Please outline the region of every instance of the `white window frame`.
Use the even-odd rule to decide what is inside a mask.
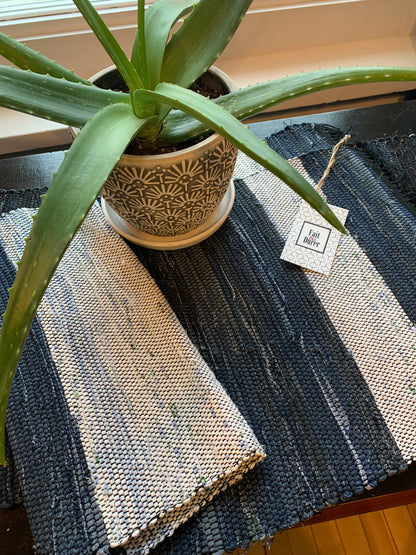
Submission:
[[[412,36],[416,13],[416,0],[254,0],[237,33],[216,64],[229,74],[238,87],[302,71],[343,66],[368,65],[387,65],[416,66],[416,55]],[[87,78],[112,63],[78,12],[45,16],[40,14],[0,22],[0,31],[9,34]],[[414,88],[414,84],[405,83],[397,85],[388,84],[347,87],[297,99],[285,104],[284,108],[288,109],[393,92]],[[129,53],[134,36],[136,20],[135,3],[125,0],[117,9],[112,6],[100,9],[102,16],[124,48]],[[3,109],[0,113],[0,153],[16,148],[13,131],[15,119],[23,116],[6,115]],[[49,128],[55,133],[50,140],[55,141],[61,127],[42,121],[43,137],[47,139]],[[23,130],[17,144],[34,133]],[[22,148],[33,148],[25,144]]]
[[[78,10],[72,0],[2,0],[0,3],[0,20],[7,20],[11,21],[48,15],[50,16],[58,14],[73,13]],[[122,7],[133,4],[133,0],[92,0],[93,5],[98,9],[108,9],[114,7]]]

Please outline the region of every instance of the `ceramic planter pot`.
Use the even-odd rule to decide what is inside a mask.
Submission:
[[[135,242],[148,247],[164,249],[178,248],[199,242],[218,229],[228,215],[234,200],[234,189],[231,181],[238,149],[218,134],[212,134],[203,141],[182,150],[170,153],[147,156],[124,154],[118,163],[102,189],[103,211],[110,224],[122,235]],[[210,71],[221,78],[229,91],[235,89],[226,75],[212,67]],[[92,79],[97,83],[102,74],[99,74]]]

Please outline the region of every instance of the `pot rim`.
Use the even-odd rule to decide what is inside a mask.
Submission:
[[[150,155],[132,154],[122,154],[118,163],[120,165],[135,165],[135,161],[138,159],[145,161],[152,161],[163,160],[169,158],[181,157],[193,153],[210,149],[214,143],[224,139],[224,137],[216,132],[214,132],[203,140],[191,146],[174,151],[166,153]],[[221,79],[231,92],[233,92],[237,89],[234,83],[228,75],[217,67],[212,65],[209,69]],[[115,65],[111,65],[99,71],[89,78],[92,83],[113,70],[117,69]]]
[[[201,154],[206,150],[211,148],[215,143],[225,139],[219,134],[214,132],[205,139],[191,146],[166,153],[150,155],[132,154],[122,154],[119,160],[118,164],[125,165],[134,165],[135,163],[139,159],[143,161],[154,161],[163,160],[171,158],[173,160],[176,158],[180,158],[192,154],[193,156],[198,155],[199,151],[202,151]]]

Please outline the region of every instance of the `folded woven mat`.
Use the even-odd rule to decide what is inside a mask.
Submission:
[[[107,553],[109,546],[131,548],[132,553],[146,553],[220,491],[238,480],[264,456],[263,450],[245,421],[190,341],[155,283],[125,243],[105,222],[100,207],[95,205],[61,262],[37,313],[14,383],[8,409],[7,431],[18,477],[38,552],[45,555]],[[1,299],[3,305],[30,227],[34,210],[26,208],[11,211],[0,219],[1,271]],[[3,194],[3,204],[10,209],[17,192]]]

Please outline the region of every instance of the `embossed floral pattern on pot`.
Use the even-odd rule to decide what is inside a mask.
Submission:
[[[202,142],[183,150],[167,154],[148,156],[123,155],[102,189],[102,194],[107,203],[121,218],[140,230],[153,235],[170,236],[184,234],[195,229],[204,223],[213,213],[226,193],[233,173],[237,150],[232,144],[217,134],[213,134]]]

